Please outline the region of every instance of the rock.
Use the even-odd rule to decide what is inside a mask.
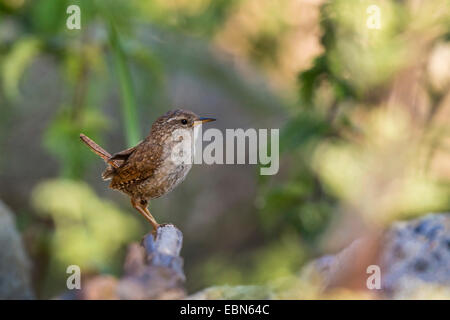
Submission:
[[[377,299],[381,298],[398,299],[450,299],[450,214],[431,214],[414,220],[397,222],[382,232],[377,231],[355,241],[339,253],[321,257],[310,262],[302,268],[298,274],[281,279],[275,279],[269,284],[250,286],[217,286],[208,288],[186,297],[184,286],[183,260],[179,255],[182,243],[182,234],[175,226],[168,225],[158,229],[156,239],[150,234],[143,239],[142,245],[134,244],[130,246],[125,264],[125,275],[119,280],[109,277],[95,278],[88,291],[81,298],[136,299],[192,299],[196,300],[219,299]],[[367,289],[367,280],[371,275],[367,268],[372,265],[380,266],[381,288],[372,290]]]
[[[270,288],[263,286],[250,286],[252,285],[245,286],[217,286],[208,288],[191,295],[186,298],[192,300],[244,300],[249,299],[266,300],[272,298],[272,294]]]
[[[396,299],[450,299],[450,214],[431,214],[414,220],[397,222],[383,232],[376,232],[354,241],[345,249],[334,255],[325,255],[306,264],[300,271],[298,275],[294,275],[285,279],[276,279],[271,283],[265,286],[221,286],[208,288],[189,296],[188,299],[377,299],[381,298]],[[372,275],[366,271],[369,265],[376,265],[380,267],[381,281],[381,289],[368,290],[366,281]]]
[[[375,239],[363,238],[356,240],[346,248],[336,255],[328,255],[315,260],[308,265],[313,266],[314,270],[320,274],[324,292],[330,288],[343,287],[356,289],[348,283],[355,280],[359,285],[358,290],[366,289],[366,280],[371,275],[366,273],[366,269],[369,265],[374,264],[380,267],[381,279],[381,290],[375,290],[381,298],[401,299],[430,298],[450,298],[450,214],[427,214],[429,215],[413,220],[396,222],[378,237],[376,238],[377,246],[373,245]],[[368,251],[373,251],[372,260],[365,259],[364,255]],[[360,265],[356,270],[352,267]]]
[[[0,288],[0,299],[33,299],[30,277],[30,264],[23,247],[20,235],[16,229],[13,215],[4,204],[0,200]]]
[[[81,292],[75,295],[66,292],[58,297],[60,299],[118,299],[122,300],[167,299],[183,299],[186,295],[184,288],[185,277],[183,269],[183,260],[180,256],[182,245],[183,236],[180,230],[173,225],[167,224],[158,228],[156,237],[151,233],[147,234],[143,239],[141,244],[133,243],[129,246],[124,266],[124,275],[119,279],[106,275],[102,275],[96,276],[83,282]]]
[[[409,292],[413,293],[425,285],[428,287],[435,286],[450,292],[450,214],[430,214],[419,219],[403,222],[398,222],[393,225],[386,234],[385,239],[385,245],[380,257],[380,264],[382,272],[382,285],[386,294],[392,297],[407,297]]]

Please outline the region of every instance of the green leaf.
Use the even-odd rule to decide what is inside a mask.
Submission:
[[[12,100],[16,99],[19,95],[19,81],[25,70],[29,66],[33,59],[40,51],[40,41],[33,37],[27,37],[21,39],[16,42],[9,53],[3,60],[1,72],[3,84],[3,88],[5,92],[6,97]]]

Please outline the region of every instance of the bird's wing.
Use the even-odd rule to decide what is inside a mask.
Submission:
[[[126,186],[146,179],[152,176],[155,170],[159,165],[162,147],[160,145],[149,142],[144,142],[131,149],[133,149],[127,157],[127,150],[121,151],[125,154],[117,156],[120,157],[126,158],[121,166],[116,169],[116,173],[112,179],[111,184],[111,188],[120,189],[126,187]]]
[[[109,156],[105,161],[110,164],[105,170],[102,174],[102,178],[105,180],[109,180],[113,178],[117,173],[117,169],[118,169],[123,166],[131,155],[142,142],[140,142],[137,146],[129,148]]]
[[[129,157],[137,148],[142,142],[143,141],[139,142],[137,146],[126,149],[122,151],[116,153],[112,155],[109,159],[110,160],[124,160],[126,161]]]

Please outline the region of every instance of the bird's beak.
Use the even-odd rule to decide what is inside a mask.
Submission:
[[[216,121],[217,120],[213,118],[209,118],[201,117],[202,118],[198,118],[195,122],[194,120],[194,126],[197,125],[202,124],[208,122]]]

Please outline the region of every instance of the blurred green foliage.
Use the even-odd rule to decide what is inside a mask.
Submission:
[[[139,229],[137,222],[132,216],[126,215],[110,202],[99,199],[88,186],[83,183],[66,180],[58,179],[44,182],[36,187],[32,196],[32,203],[40,215],[52,217],[56,227],[53,243],[56,262],[64,266],[71,264],[76,264],[86,270],[102,269],[108,266],[107,262],[110,260],[114,261],[113,257],[121,246],[131,240]]]
[[[47,286],[54,287],[53,281],[63,280],[66,275],[65,271],[69,265],[77,265],[87,274],[98,272],[117,273],[122,269],[121,259],[123,259],[123,247],[131,241],[136,239],[136,234],[144,232],[134,217],[123,212],[112,203],[103,199],[99,199],[87,184],[71,180],[57,179],[43,182],[35,187],[32,196],[32,203],[39,215],[51,218],[55,226],[55,232],[51,235],[50,245],[52,253],[50,262],[49,271],[53,278]]]
[[[442,171],[437,177],[419,162],[431,146],[420,137],[408,136],[418,124],[410,122],[408,111],[385,112],[371,108],[383,109],[386,97],[395,76],[405,68],[409,67],[414,59],[408,51],[414,43],[413,37],[420,34],[426,39],[433,37],[432,41],[439,42],[448,33],[449,11],[441,12],[439,17],[430,16],[433,9],[443,8],[449,2],[423,3],[424,8],[417,10],[394,1],[383,1],[378,4],[382,17],[382,29],[370,29],[366,27],[366,9],[373,3],[369,1],[350,2],[337,0],[325,3],[321,8],[322,45],[325,51],[314,59],[312,66],[299,74],[299,107],[293,111],[292,118],[283,128],[281,149],[288,164],[289,172],[281,182],[267,185],[261,197],[263,221],[273,230],[273,224],[295,227],[304,236],[317,236],[326,227],[332,212],[336,212],[336,203],[347,204],[363,215],[367,214],[375,221],[390,221],[395,218],[432,211],[446,210],[449,204],[449,180]],[[404,175],[399,172],[397,165],[405,168],[411,160],[412,164]],[[406,157],[392,151],[400,152],[405,147],[402,143],[409,143]],[[353,115],[367,113],[367,120],[352,119]],[[435,23],[441,27],[435,35],[428,28]],[[388,185],[397,179],[403,181],[390,190]],[[448,126],[438,139],[442,141],[448,136]],[[381,197],[389,198],[385,207],[380,206]],[[417,29],[416,21],[424,21],[421,30]],[[378,179],[385,180],[386,186],[377,183]],[[409,106],[396,105],[407,110]],[[384,165],[383,170],[379,171],[380,164]],[[389,164],[394,168],[388,172]],[[383,208],[374,210],[370,206]],[[418,142],[415,150],[413,141]]]
[[[237,255],[233,258],[229,259],[219,255],[212,257],[195,271],[194,276],[203,282],[208,283],[210,279],[214,279],[214,285],[224,285],[261,284],[266,283],[275,279],[286,277],[297,271],[304,262],[306,257],[306,248],[302,246],[295,234],[285,234],[276,241],[271,242],[261,248],[254,251],[241,257]]]

